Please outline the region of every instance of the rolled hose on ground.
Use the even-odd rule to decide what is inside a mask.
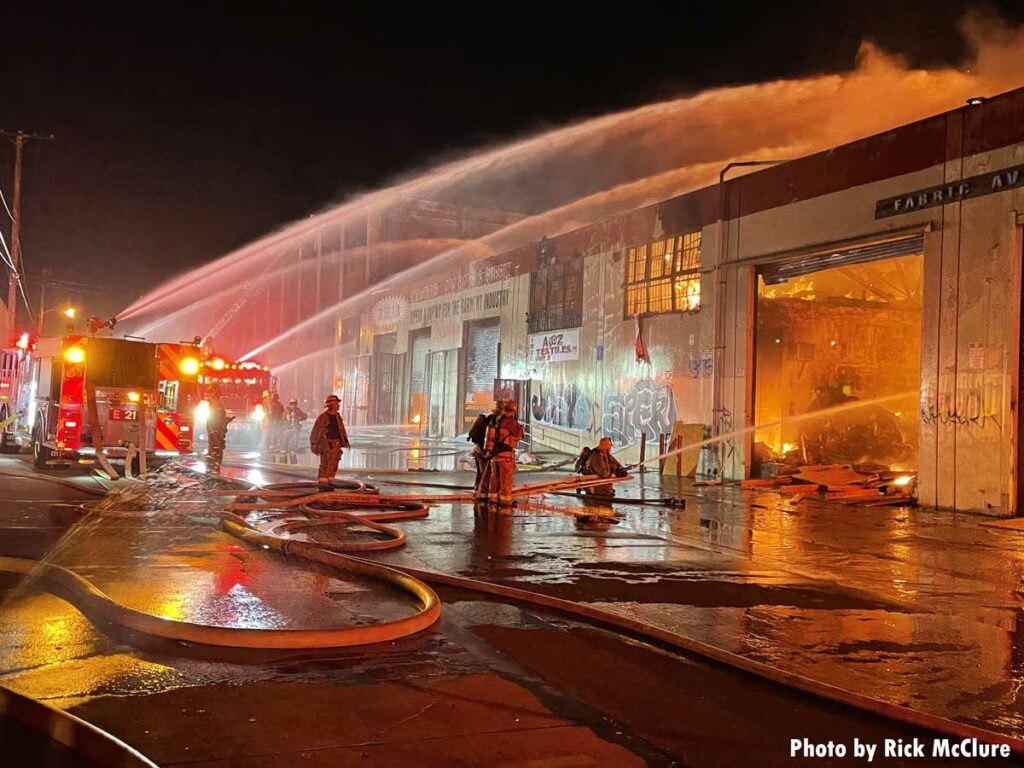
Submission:
[[[1007,736],[974,726],[876,699],[767,665],[697,640],[592,606],[502,585],[403,566],[383,566],[376,562],[338,552],[325,546],[264,533],[230,511],[219,512],[223,529],[251,546],[268,549],[376,579],[387,573],[386,579],[415,594],[423,606],[419,614],[408,619],[370,627],[315,630],[262,630],[221,628],[175,622],[139,612],[116,603],[82,577],[58,566],[17,558],[0,558],[0,569],[33,574],[39,567],[59,585],[67,584],[88,608],[96,607],[100,616],[116,624],[149,634],[207,644],[249,648],[317,648],[349,646],[382,641],[408,635],[431,626],[440,615],[440,603],[428,583],[477,592],[553,611],[662,647],[711,660],[781,685],[882,717],[951,736],[1008,744],[1015,753],[1024,755],[1024,739]],[[303,497],[300,506],[306,514],[339,514],[347,522],[377,522],[376,514],[366,517],[337,510],[317,509],[315,494],[313,500]],[[299,638],[312,642],[308,645],[294,645]],[[244,497],[247,491],[236,489],[236,495]],[[330,524],[322,518],[312,524]],[[307,486],[291,484],[296,491]],[[272,636],[279,635],[283,640],[277,643]],[[176,632],[172,625],[183,624]]]
[[[132,631],[163,639],[209,645],[255,649],[313,649],[346,647],[391,641],[414,634],[432,625],[440,617],[440,602],[432,589],[418,580],[382,564],[365,561],[296,540],[287,539],[259,531],[242,518],[228,511],[218,511],[222,528],[253,547],[273,550],[325,565],[350,574],[388,583],[413,596],[419,610],[412,616],[364,627],[340,627],[317,629],[259,629],[211,626],[171,620],[133,609],[116,602],[84,577],[59,565],[15,557],[0,557],[0,571],[39,578],[87,615]],[[373,519],[360,520],[361,516],[343,512],[347,522],[358,522],[400,538],[397,545],[394,540],[352,545],[361,551],[397,546],[404,542],[404,534]],[[380,519],[398,519],[402,517],[422,517],[427,511],[424,505],[405,504],[402,509],[379,513]],[[139,516],[142,510],[103,510],[106,514]],[[93,511],[95,506],[89,503],[80,505],[85,512]],[[311,512],[317,516],[326,511],[311,507]],[[274,492],[288,493],[287,489],[275,487]]]

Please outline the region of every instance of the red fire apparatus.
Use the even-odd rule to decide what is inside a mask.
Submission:
[[[158,450],[188,453],[192,451],[194,436],[194,413],[201,400],[199,392],[199,377],[201,352],[197,345],[183,342],[176,344],[158,344],[160,400],[157,409],[155,443]]]
[[[125,458],[131,445],[150,456],[161,454],[175,455],[191,449],[191,440],[180,437],[190,431],[175,403],[171,408],[167,396],[171,380],[161,377],[165,362],[176,361],[181,371],[175,382],[179,394],[187,389],[188,370],[195,369],[191,380],[197,379],[198,359],[180,355],[164,360],[156,344],[133,340],[70,335],[34,339],[25,333],[0,355],[0,448],[9,451],[31,446],[36,467],[42,469],[96,461],[96,448],[102,445],[106,458]],[[174,439],[167,438],[167,420],[178,425]]]
[[[213,357],[202,362],[198,379],[198,404],[195,410],[197,440],[205,440],[205,422],[208,411],[207,393],[213,384],[219,387],[221,400],[229,417],[234,417],[228,428],[227,442],[229,447],[240,448],[254,448],[259,447],[265,415],[263,401],[265,395],[276,388],[268,367],[253,361],[229,362],[220,357]]]

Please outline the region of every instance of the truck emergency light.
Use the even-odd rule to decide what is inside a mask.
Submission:
[[[179,368],[182,373],[188,376],[192,376],[197,374],[199,369],[199,361],[193,357],[184,357],[179,364]]]
[[[80,364],[84,362],[85,358],[85,351],[80,347],[69,347],[63,354],[65,361],[74,364]]]

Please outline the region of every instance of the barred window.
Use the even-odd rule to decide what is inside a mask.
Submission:
[[[676,312],[694,312],[700,308],[701,280],[700,276],[701,254],[701,231],[695,231],[627,249],[626,316]]]
[[[540,264],[532,276],[531,283],[529,322],[529,333],[537,333],[579,327],[582,323],[583,260],[580,256],[558,259],[550,241],[544,241],[540,248]]]

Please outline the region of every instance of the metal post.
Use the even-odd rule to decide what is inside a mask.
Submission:
[[[10,317],[10,331],[13,332],[16,325],[16,301],[17,289],[20,279],[20,222],[23,148],[26,140],[31,140],[35,139],[53,141],[53,136],[32,135],[19,130],[15,132],[0,131],[4,135],[13,140],[15,147],[14,183],[11,216],[12,220],[11,239],[11,258],[13,268],[9,277],[8,294],[8,310]]]
[[[659,441],[659,446],[658,448],[659,454],[662,458],[659,459],[659,474],[663,474],[666,460],[663,455],[666,453],[666,435],[662,433],[658,435]]]
[[[646,457],[646,441],[647,439],[646,432],[641,432],[640,451],[640,463],[639,472],[643,473],[647,471],[646,466],[644,462]]]

